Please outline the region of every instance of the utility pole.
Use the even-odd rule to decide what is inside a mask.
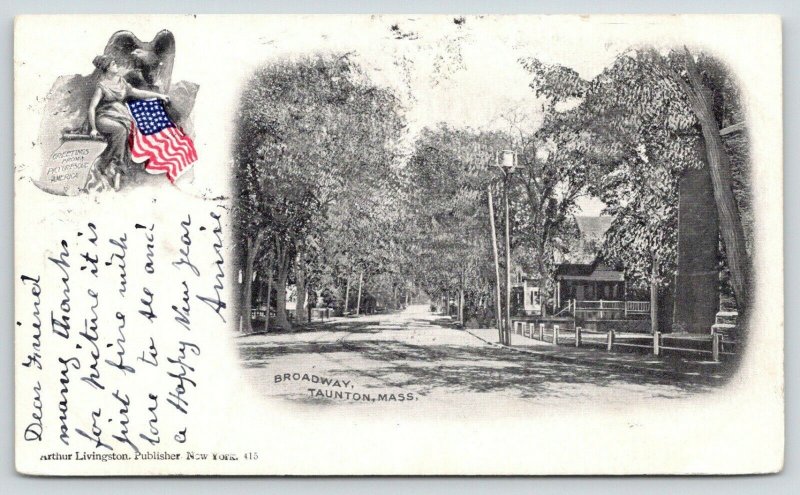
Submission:
[[[506,320],[504,330],[506,345],[510,345],[511,310],[511,280],[510,276],[511,268],[510,242],[509,199],[509,177],[510,171],[506,171],[504,179],[505,227],[505,245],[506,267]]]
[[[497,241],[492,192],[491,185],[488,188],[488,195],[489,213],[492,237],[492,243],[494,258],[496,281],[496,317],[499,336],[499,343],[503,344],[504,340],[502,320],[501,301],[501,283],[499,265],[499,256],[497,246]]]

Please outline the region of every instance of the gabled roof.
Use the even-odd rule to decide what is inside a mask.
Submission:
[[[585,239],[592,238],[602,238],[610,227],[613,220],[613,218],[609,216],[576,216],[575,219],[579,230],[581,234]]]
[[[587,276],[592,274],[595,268],[594,263],[589,264],[563,263],[558,265],[557,266],[555,272],[556,276],[570,275],[573,276]]]
[[[574,264],[588,264],[592,262],[597,255],[597,247],[603,243],[605,234],[610,227],[614,217],[606,216],[576,216],[575,221],[579,232],[579,236],[577,241],[567,255],[567,259]]]
[[[601,281],[624,281],[624,272],[614,269],[601,262],[599,259],[595,259],[591,264],[562,263],[556,266],[555,275],[556,278],[570,279],[583,279]]]

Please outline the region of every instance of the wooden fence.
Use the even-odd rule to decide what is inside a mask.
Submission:
[[[644,349],[659,357],[666,351],[704,355],[709,355],[714,362],[720,362],[722,357],[735,355],[739,343],[728,336],[715,332],[708,335],[682,334],[666,334],[659,332],[652,334],[618,333],[613,330],[602,332],[583,330],[579,325],[570,330],[555,324],[547,328],[545,324],[522,321],[513,321],[512,327],[513,333],[529,338],[558,345],[568,345],[576,347],[588,346],[603,347],[610,352],[616,349]],[[692,343],[696,347],[689,347]]]
[[[587,300],[579,301],[572,299],[567,301],[567,305],[557,312],[556,316],[564,314],[571,314],[576,316],[580,313],[607,313],[623,315],[627,317],[631,315],[646,315],[650,314],[650,302],[646,301],[619,301],[599,300],[593,301]]]

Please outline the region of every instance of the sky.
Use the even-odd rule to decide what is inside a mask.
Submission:
[[[531,78],[520,62],[520,58],[535,57],[545,62],[567,65],[587,79],[596,76],[624,47],[609,43],[596,44],[594,50],[581,49],[579,44],[559,42],[564,33],[558,28],[530,30],[526,24],[507,17],[462,17],[444,16],[417,18],[406,16],[381,16],[357,30],[321,29],[322,50],[350,52],[375,83],[394,88],[405,103],[411,138],[424,127],[432,127],[442,122],[457,127],[468,127],[484,130],[508,130],[508,123],[503,117],[513,113],[532,132],[542,123],[542,103],[529,85]],[[605,204],[593,198],[582,198],[578,203],[581,215],[599,215]],[[570,31],[569,26],[563,26],[563,31]]]
[[[532,132],[543,122],[542,103],[530,85],[531,78],[520,62],[520,58],[534,57],[546,62],[568,65],[588,80],[598,74],[624,47],[606,44],[595,51],[580,50],[575,44],[550,42],[545,44],[548,37],[555,41],[560,33],[528,32],[524,24],[507,22],[508,18],[462,17],[413,18],[402,17],[375,23],[386,32],[380,43],[361,48],[358,53],[358,60],[367,69],[374,81],[394,87],[404,96],[412,135],[422,128],[444,122],[454,126],[507,131],[508,123],[504,117],[512,113]],[[578,201],[581,215],[599,215],[605,205],[595,198],[583,198]],[[375,47],[380,47],[380,53],[375,53]]]
[[[558,32],[527,32],[525,24],[503,17],[464,17],[440,16],[431,18],[388,17],[377,19],[372,28],[386,33],[369,36],[373,41],[362,45],[351,38],[361,64],[370,71],[373,80],[400,88],[411,95],[408,110],[408,116],[412,126],[430,126],[440,122],[475,128],[501,128],[505,125],[501,117],[511,111],[525,115],[533,127],[541,122],[541,103],[530,86],[530,76],[518,61],[524,57],[535,57],[547,62],[570,66],[586,78],[592,78],[604,68],[622,48],[614,49],[611,45],[591,54],[570,43],[559,44],[556,40]]]

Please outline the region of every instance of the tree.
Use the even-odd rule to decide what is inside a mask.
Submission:
[[[727,263],[730,270],[732,284],[738,301],[745,313],[750,303],[750,259],[747,251],[744,231],[739,211],[734,194],[733,176],[730,157],[720,134],[720,127],[713,106],[714,93],[705,84],[692,54],[685,48],[685,67],[688,80],[688,85],[680,77],[676,78],[689,101],[702,130],[707,160],[710,169],[721,233],[725,248]]]
[[[590,85],[572,69],[558,65],[545,64],[534,58],[523,58],[518,61],[527,69],[531,76],[530,86],[542,103],[541,114],[545,117],[540,127],[534,131],[525,127],[525,119],[512,115],[506,118],[514,137],[513,146],[519,150],[519,163],[522,167],[515,179],[517,190],[515,196],[521,200],[515,204],[518,242],[526,255],[528,251],[533,253],[533,268],[539,279],[539,290],[543,314],[547,311],[547,297],[551,292],[556,252],[567,253],[576,237],[575,215],[578,199],[587,194],[587,169],[589,162],[584,158],[588,150],[576,113],[569,108],[584,99]]]
[[[290,329],[285,310],[287,283],[292,272],[301,289],[305,286],[308,264],[317,256],[329,209],[341,192],[349,188],[356,189],[382,180],[382,174],[392,166],[396,152],[396,142],[404,127],[398,101],[390,91],[373,85],[348,54],[305,57],[295,60],[281,60],[258,68],[248,82],[241,98],[234,149],[236,225],[239,248],[245,254],[244,279],[252,276],[252,261],[262,252],[265,242],[270,243],[276,265],[277,325],[285,329]],[[252,297],[249,285],[245,284],[242,291],[242,308],[247,308]],[[305,291],[299,290],[300,304],[305,299]]]
[[[698,106],[687,95],[692,79],[701,80],[715,90],[705,92],[706,103],[712,98],[715,102],[715,125],[723,121],[738,108],[738,97],[729,77],[720,77],[719,63],[703,55],[699,64],[687,61],[688,53],[674,51],[664,55],[649,48],[624,53],[587,85],[579,105],[563,113],[560,120],[571,134],[572,147],[581,152],[574,159],[584,161],[590,192],[608,204],[607,212],[615,216],[603,253],[609,260],[622,262],[635,281],[648,281],[652,288],[669,284],[674,272],[677,253],[677,236],[667,234],[677,232],[678,191],[690,177],[695,182],[704,178],[694,171],[712,170],[720,165],[720,159],[709,156],[709,148],[720,148],[697,118]],[[729,200],[717,201],[724,246],[739,245],[741,222],[736,220],[739,209],[725,221],[721,209],[729,210]],[[696,239],[690,249],[706,253],[705,266],[715,267],[717,254],[717,236],[715,227]],[[712,279],[701,296],[716,298],[716,281]],[[738,298],[748,291],[734,283]],[[732,180],[725,186],[724,172],[719,187],[732,189]],[[706,214],[704,222],[716,224],[715,217]],[[715,135],[719,139],[719,125]],[[688,73],[696,71],[695,78]]]
[[[412,257],[417,261],[411,266],[414,283],[434,298],[457,295],[461,323],[469,316],[464,310],[469,307],[476,311],[492,297],[488,282],[492,272],[487,215],[486,188],[498,177],[489,170],[495,151],[502,148],[503,140],[499,134],[452,128],[442,124],[434,129],[424,129],[418,137],[405,171],[409,214],[415,228],[410,240]]]
[[[658,78],[654,77],[640,61],[643,52],[630,52],[619,57],[590,83],[581,104],[568,114],[569,119],[577,130],[576,140],[586,167],[588,190],[606,204],[606,212],[614,217],[601,253],[607,262],[624,266],[630,289],[649,288],[650,292],[652,329],[657,329],[659,296],[673,281],[677,256],[679,180],[687,169],[698,169],[702,167],[697,151],[699,145],[697,135],[691,130],[692,120],[685,106],[673,99],[670,89]],[[697,248],[711,259],[705,264],[714,267],[716,234],[712,234],[710,249]],[[715,299],[714,287],[710,287],[703,297]]]

